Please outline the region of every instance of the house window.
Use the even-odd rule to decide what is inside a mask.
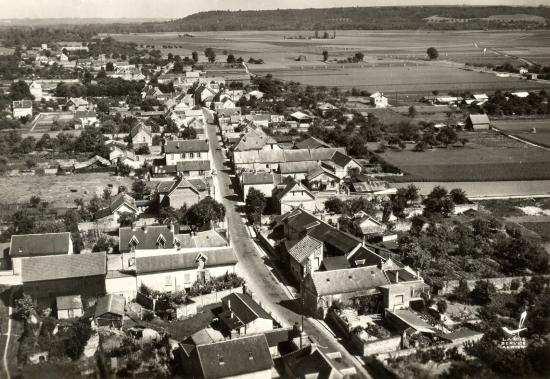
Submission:
[[[203,170],[199,170],[199,175],[204,175],[205,171]]]
[[[396,305],[400,305],[404,304],[404,295],[397,295],[395,296],[395,300],[394,304]]]
[[[165,276],[165,286],[168,287],[172,286],[172,277],[170,275],[166,275],[168,276]]]
[[[69,309],[68,312],[68,316],[69,318],[73,318],[74,316],[74,311],[73,309]]]
[[[185,158],[185,153],[182,153],[181,156],[181,158]]]
[[[189,273],[184,273],[184,283],[190,283],[191,281],[191,274]]]
[[[189,153],[189,158],[194,158],[194,153]]]

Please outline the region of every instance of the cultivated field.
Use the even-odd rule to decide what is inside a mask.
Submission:
[[[424,152],[414,152],[410,148],[404,151],[388,151],[379,155],[387,162],[397,167],[405,173],[405,177],[399,179],[402,181],[440,181],[444,182],[463,181],[500,181],[550,179],[550,151],[530,146],[510,139],[495,132],[468,132],[460,136],[471,140],[465,147],[453,147],[432,149]]]
[[[518,120],[492,121],[493,126],[506,133],[542,146],[546,146],[550,148],[550,119],[534,119],[532,120]],[[535,129],[535,132],[532,130]]]
[[[39,196],[43,200],[50,203],[52,207],[73,207],[75,199],[89,199],[95,194],[101,196],[103,189],[109,185],[112,185],[113,191],[116,195],[119,186],[126,186],[126,188],[131,188],[132,180],[129,178],[114,176],[108,173],[90,173],[61,176],[37,176],[3,177],[0,181],[0,202],[9,204],[18,203],[25,203],[29,201],[31,195]]]

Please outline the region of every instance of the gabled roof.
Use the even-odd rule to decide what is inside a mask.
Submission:
[[[309,181],[311,181],[322,175],[326,175],[331,177],[331,178],[337,182],[339,182],[341,178],[339,178],[331,172],[321,166],[319,166],[307,174],[306,179]]]
[[[289,368],[294,377],[303,378],[315,377],[317,379],[342,379],[350,376],[348,370],[341,360],[331,359],[315,345],[308,345],[303,348],[292,352],[282,357],[285,366]]]
[[[25,235],[11,235],[10,252],[10,257],[31,257],[51,255],[64,255],[68,254],[71,243],[71,236],[70,232],[64,232],[60,233],[29,234]]]
[[[322,263],[322,267],[323,267],[325,271],[329,271],[350,268],[350,264],[346,257],[342,255],[338,256],[335,256],[323,258]]]
[[[51,280],[58,280],[72,278],[77,278],[104,275],[106,274],[106,255],[103,251],[99,253],[48,256],[27,258],[22,259],[22,269],[22,283]]]
[[[330,160],[333,155],[337,152],[338,152],[345,155],[346,151],[344,147],[339,147],[341,148],[322,148],[310,149],[311,160],[320,161],[326,161]]]
[[[71,103],[75,105],[76,106],[87,106],[89,103],[85,100],[81,98],[77,98],[71,97],[68,101],[68,103]]]
[[[286,187],[283,190],[279,191],[275,194],[275,197],[280,200],[284,198],[288,193],[298,191],[303,192],[310,196],[313,200],[316,197],[304,186],[298,182],[297,182],[293,180],[289,180],[285,182],[287,183]]]
[[[312,118],[312,117],[302,112],[298,111],[293,113],[289,116],[295,119],[300,121],[307,120],[311,120]]]
[[[488,124],[491,122],[486,114],[471,114],[468,116],[473,125],[474,124]]]
[[[150,137],[152,134],[151,127],[140,122],[135,126],[132,128],[131,133],[130,132],[132,138],[142,131],[149,135]]]
[[[295,150],[284,150],[285,160],[287,163],[292,162],[297,162],[312,161],[310,151],[309,149],[297,149]]]
[[[210,344],[200,345],[196,347],[196,352],[200,366],[200,375],[206,379],[213,379],[242,376],[260,371],[271,370],[273,366],[273,362],[267,342],[266,337],[262,334],[233,339]]]
[[[226,304],[229,309],[240,322],[245,325],[259,318],[266,319],[272,319],[270,315],[257,303],[247,294],[233,293],[226,296],[221,299],[224,304]]]
[[[361,292],[375,289],[380,286],[390,284],[383,271],[376,266],[361,267],[327,271],[317,271],[310,274],[313,285],[317,295],[321,296],[354,292]]]
[[[150,225],[152,226],[135,227],[133,230],[132,227],[121,227],[119,230],[119,251],[125,251],[129,250],[129,244],[134,237],[137,241],[137,245],[136,249],[156,249],[158,240],[161,234],[165,241],[165,248],[169,249],[174,247],[174,234],[170,227],[165,225]]]
[[[310,136],[304,140],[299,142],[295,142],[295,147],[299,149],[314,149],[322,147],[330,148],[330,145],[326,143],[319,139]]]
[[[275,144],[277,143],[273,138],[269,136],[259,128],[254,129],[250,129],[239,141],[234,148],[235,151],[239,151],[258,150],[262,149],[266,144]]]
[[[19,101],[13,101],[12,105],[13,109],[19,109],[28,108],[32,108],[32,101],[30,100],[21,100]]]
[[[340,167],[344,167],[352,161],[352,158],[339,152],[335,152],[331,159],[331,162]]]
[[[94,313],[94,317],[99,317],[107,313],[110,313],[115,315],[124,316],[125,298],[121,295],[109,294],[102,297],[97,300]]]
[[[88,118],[97,117],[97,113],[94,111],[76,111],[74,115],[74,116],[76,119],[83,118]]]
[[[279,166],[280,173],[284,175],[286,174],[301,173],[306,173],[310,172],[318,167],[317,162],[313,161],[303,161],[299,162],[280,163]]]
[[[232,247],[226,248],[213,248],[208,250],[194,251],[180,251],[174,250],[174,254],[153,255],[140,257],[136,257],[136,273],[139,275],[171,271],[176,271],[197,268],[199,258],[205,258],[205,267],[222,266],[235,265],[239,261]]]
[[[135,199],[129,195],[123,192],[121,192],[111,198],[109,206],[101,209],[96,213],[94,217],[98,219],[112,215],[116,211],[122,206],[125,205],[129,208],[135,213],[139,212],[136,206]]]
[[[164,148],[165,153],[177,153],[200,152],[209,152],[209,146],[207,140],[201,140],[195,139],[197,140],[181,140],[167,141],[167,142]]]
[[[288,249],[289,255],[300,264],[306,261],[315,251],[323,246],[322,242],[308,235],[304,237]]]

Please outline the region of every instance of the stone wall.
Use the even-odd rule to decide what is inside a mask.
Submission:
[[[387,338],[374,341],[367,342],[360,339],[359,335],[352,333],[350,338],[350,342],[355,349],[364,357],[373,355],[374,354],[381,354],[391,352],[396,352],[401,346],[401,336],[395,336]]]
[[[476,281],[481,280],[486,280],[493,284],[497,291],[505,291],[510,290],[511,283],[515,280],[519,282],[519,286],[518,290],[522,289],[524,282],[529,282],[532,276],[519,276],[515,277],[510,277],[488,278],[483,279],[467,280],[466,283],[471,291],[475,286]],[[444,282],[443,288],[438,291],[438,295],[443,295],[452,293],[457,288],[459,284],[459,280],[449,280]]]

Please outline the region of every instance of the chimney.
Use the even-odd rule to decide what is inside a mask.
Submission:
[[[399,273],[400,272],[396,271],[396,283],[399,283]]]

